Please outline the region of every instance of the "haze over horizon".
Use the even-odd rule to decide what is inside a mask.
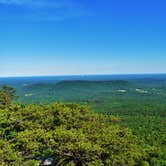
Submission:
[[[0,77],[14,76],[73,75],[104,74],[125,74],[158,73],[166,73],[166,23],[165,19],[166,15],[166,2],[163,0],[141,0],[137,1],[129,0],[83,0],[57,0],[53,1],[47,0],[0,0],[0,62]]]

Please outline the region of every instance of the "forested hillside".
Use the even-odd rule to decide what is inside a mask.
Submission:
[[[27,165],[37,165],[45,159],[50,159],[56,165],[91,165],[111,165],[115,166],[124,165],[135,165],[166,166],[166,146],[165,142],[166,138],[166,113],[166,80],[152,80],[146,79],[144,80],[109,80],[103,81],[97,80],[91,81],[83,80],[77,80],[50,82],[41,82],[14,84],[17,93],[15,95],[15,90],[7,86],[1,86],[0,100],[1,104],[1,116],[0,130],[1,144],[0,159],[4,165],[17,165],[16,163]],[[66,104],[68,103],[78,103],[76,104]]]

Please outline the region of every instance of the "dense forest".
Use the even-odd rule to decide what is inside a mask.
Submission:
[[[1,165],[35,165],[41,165],[48,160],[52,165],[101,166],[99,165],[112,166],[162,166],[166,166],[166,141],[166,123],[165,125],[166,118],[165,114],[166,110],[166,80],[148,80],[122,80],[100,81],[83,81],[77,80],[53,82],[44,82],[16,84],[12,85],[16,90],[8,86],[1,86],[0,95],[0,161]]]

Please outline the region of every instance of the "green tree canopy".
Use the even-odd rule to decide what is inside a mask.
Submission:
[[[1,144],[9,144],[8,149],[8,153],[1,147],[1,156],[6,156],[0,158],[0,161],[7,165],[11,165],[11,163],[21,163],[22,165],[26,163],[36,163],[36,158],[39,157],[46,157],[44,158],[53,157],[55,165],[96,166],[126,166],[124,165],[134,166],[147,164],[148,153],[141,149],[139,145],[139,142],[135,136],[133,136],[129,130],[118,126],[115,117],[94,114],[86,107],[73,104],[59,104],[56,103],[48,105],[34,105],[34,104],[26,106],[22,105],[12,105],[5,109],[5,112],[2,108],[0,111],[0,140],[5,142]]]
[[[4,108],[9,106],[11,104],[12,100],[16,99],[17,98],[16,94],[16,90],[13,88],[9,86],[5,85],[1,87],[0,90],[0,108]]]
[[[1,91],[8,95],[11,99],[12,100],[18,97],[16,95],[16,90],[12,87],[5,85],[3,87],[2,85]]]

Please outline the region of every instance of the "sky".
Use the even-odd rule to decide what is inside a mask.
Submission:
[[[0,77],[9,76],[26,76],[49,75],[68,75],[101,74],[118,74],[151,73],[166,73],[166,0],[34,0],[0,0]]]

